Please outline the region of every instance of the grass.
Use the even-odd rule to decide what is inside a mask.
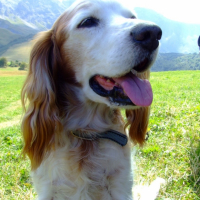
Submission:
[[[160,177],[166,179],[166,184],[162,186],[158,200],[170,199],[171,200],[200,200],[200,97],[200,85],[199,83],[200,71],[177,71],[175,72],[152,72],[151,81],[154,93],[154,101],[152,105],[149,128],[150,136],[144,148],[138,149],[135,158],[137,167],[135,172],[136,176],[136,183],[151,183],[156,177]],[[9,69],[12,76],[2,75],[7,69],[0,69],[0,144],[0,175],[1,179],[0,184],[0,199],[34,199],[35,195],[29,175],[30,165],[28,160],[24,161],[20,156],[22,145],[20,129],[21,110],[20,101],[20,90],[25,77],[24,75],[19,75],[17,70],[14,73],[13,69]]]
[[[22,86],[22,82],[24,81],[25,77],[21,75],[20,77],[19,72],[19,70],[18,70],[14,68],[10,72],[11,74],[15,73],[18,75],[14,76],[6,76],[5,74],[10,73],[3,70],[5,70],[6,69],[1,69],[1,73],[0,74],[4,74],[1,76],[0,77],[0,91],[2,91],[0,97],[0,119],[1,125],[3,122],[7,122],[11,123],[14,120],[19,119],[19,116],[21,116],[22,110],[21,111],[20,96],[20,90]],[[25,73],[27,72],[23,72],[23,74]]]
[[[166,185],[162,189],[158,199],[163,199],[163,197],[171,199],[191,199],[195,200],[200,199],[200,98],[200,85],[199,83],[200,71],[180,71],[176,72],[166,72],[152,73],[151,81],[154,92],[154,101],[152,106],[149,129],[150,129],[150,136],[146,145],[143,149],[139,149],[136,155],[137,164],[138,166],[136,174],[140,176],[137,181],[141,182],[149,179],[149,183],[158,176],[163,178],[167,181]]]
[[[21,199],[29,199],[33,198],[32,189],[29,178],[29,173],[30,169],[29,162],[22,160],[20,155],[22,147],[20,124],[20,122],[22,111],[20,101],[20,92],[22,84],[25,79],[25,75],[19,75],[18,70],[14,68],[5,68],[0,70],[0,132],[0,144],[1,142],[0,151],[0,178],[1,176],[0,185],[0,199],[12,200]],[[10,72],[13,76],[7,76]]]

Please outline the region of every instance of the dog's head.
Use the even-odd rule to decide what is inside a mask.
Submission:
[[[96,0],[85,0],[74,4],[56,21],[51,30],[40,34],[31,52],[29,73],[22,92],[23,105],[25,105],[25,96],[29,99],[30,103],[23,122],[22,127],[25,143],[24,152],[28,153],[29,157],[38,164],[40,160],[48,149],[52,147],[52,142],[55,138],[55,132],[60,132],[61,126],[59,118],[67,115],[66,109],[75,103],[84,104],[87,102],[95,102],[99,104],[105,104],[110,107],[117,108],[121,107],[127,109],[126,113],[130,130],[130,135],[134,142],[143,143],[148,123],[149,109],[153,98],[151,86],[148,80],[149,76],[149,69],[155,60],[158,50],[159,43],[162,33],[161,29],[152,23],[139,20],[134,13],[116,1]]]
[[[68,15],[69,19],[65,23],[65,34],[67,37],[63,45],[63,51],[68,54],[67,61],[70,66],[73,66],[76,81],[82,85],[84,98],[89,99],[95,102],[105,103],[109,106],[115,106],[113,107],[123,106],[131,108],[139,106],[150,106],[153,97],[151,87],[148,81],[137,78],[142,77],[147,78],[148,70],[154,61],[156,57],[162,32],[160,28],[153,23],[142,21],[136,18],[135,14],[117,2],[109,1],[83,1],[77,5],[76,4],[66,13],[59,19],[54,28]],[[57,31],[57,39],[61,36]]]

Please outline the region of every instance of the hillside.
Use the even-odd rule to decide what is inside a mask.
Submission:
[[[18,21],[18,23],[12,23],[9,21],[5,19],[1,19],[0,17],[0,28],[2,28],[8,30],[14,34],[21,35],[21,36],[25,36],[30,34],[37,33],[38,31],[37,29],[33,29],[33,28],[28,26],[24,23],[22,21]]]
[[[185,54],[173,53],[169,53],[163,54],[165,53],[160,53],[155,63],[152,68],[152,71],[168,71],[187,70],[200,70],[200,55],[195,53],[193,54]]]
[[[74,0],[68,0],[61,2],[57,0],[36,0],[38,1],[30,0],[19,0],[15,2],[10,0],[8,1],[4,0],[0,0],[0,18],[7,20],[11,22],[19,24],[20,23],[18,22],[26,24],[25,25],[35,29],[49,29],[55,21],[57,17],[61,15],[73,1]]]
[[[13,24],[6,20],[2,19],[0,19],[0,56],[6,52],[9,48],[13,48],[13,45],[19,44],[25,42],[26,42],[32,39],[34,35],[39,31],[24,24]]]
[[[0,56],[2,57],[3,54],[10,50],[12,50],[14,45],[21,44],[25,42],[27,42],[31,40],[32,40],[32,39],[34,36],[34,34],[32,34],[22,37],[17,38],[13,40],[5,45],[2,45],[0,48]]]
[[[1,37],[0,38],[0,47],[1,47],[9,43],[14,40],[15,40],[21,36],[18,35],[13,33],[6,29],[0,28]]]
[[[55,21],[59,15],[63,13],[70,1],[65,1],[65,5],[55,0],[40,0],[36,1],[30,0],[16,0],[18,1],[10,0],[0,0],[0,56],[4,56],[4,53],[9,54],[5,51],[13,51],[13,46],[29,41],[33,38],[35,34],[43,30],[49,29]]]
[[[29,42],[25,42],[18,44],[13,45],[11,49],[10,47],[5,53],[3,53],[0,57],[6,57],[8,61],[15,61],[17,60],[21,62],[25,62],[28,63],[29,61],[29,57],[32,45],[31,41],[27,41]]]

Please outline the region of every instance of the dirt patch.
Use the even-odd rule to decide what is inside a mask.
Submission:
[[[27,71],[0,71],[0,76],[22,76],[27,74]]]
[[[20,124],[20,119],[16,119],[14,120],[8,121],[0,123],[0,128],[5,128],[10,127],[14,125]]]
[[[0,122],[0,129],[3,128],[5,128],[10,127],[14,125],[20,124],[21,120],[22,120],[22,110],[21,101],[19,100],[14,102],[13,102],[8,106],[7,106],[2,109],[1,108],[0,117],[6,117],[6,116],[11,120],[3,121],[5,122]],[[12,115],[8,114],[16,111],[17,113],[21,113],[21,114],[12,116]]]

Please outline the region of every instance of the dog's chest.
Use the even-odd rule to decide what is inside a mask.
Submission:
[[[64,199],[70,194],[79,195],[87,194],[88,196],[84,198],[89,200],[92,195],[97,200],[111,199],[111,191],[115,188],[122,188],[127,182],[130,178],[130,164],[129,149],[128,145],[123,147],[111,141],[104,140],[93,147],[85,145],[85,148],[80,146],[76,148],[72,149],[66,147],[55,152],[47,158],[47,160],[38,168],[37,172],[33,174],[34,183],[36,187],[36,190],[41,190],[45,186],[52,189],[52,194],[55,199]],[[80,198],[75,196],[71,199],[78,199]],[[57,190],[59,190],[59,198],[57,196]],[[124,184],[120,186],[118,185],[123,183]],[[130,182],[127,183],[130,185]]]
[[[83,157],[82,164],[82,170],[86,172],[91,179],[92,180],[98,182],[105,180],[107,177],[114,176],[122,169],[128,159],[129,159],[128,154],[126,154],[126,148],[124,148],[115,143],[106,141],[106,143],[104,143],[98,146],[93,152],[89,153],[88,157],[84,158]]]
[[[91,146],[88,141],[82,148],[81,146],[77,149],[74,150],[76,151],[76,156],[74,151],[69,151],[70,161],[69,163],[73,163],[73,166],[78,165],[79,170],[92,180],[93,183],[97,181],[99,185],[99,182],[105,180],[106,177],[111,176],[115,176],[119,171],[124,169],[124,165],[125,166],[129,165],[129,160],[130,158],[128,145],[124,147],[123,147],[116,143],[112,141],[110,141],[106,139],[102,139],[97,143],[93,146]],[[78,162],[74,163],[74,160],[74,159],[79,161]]]

